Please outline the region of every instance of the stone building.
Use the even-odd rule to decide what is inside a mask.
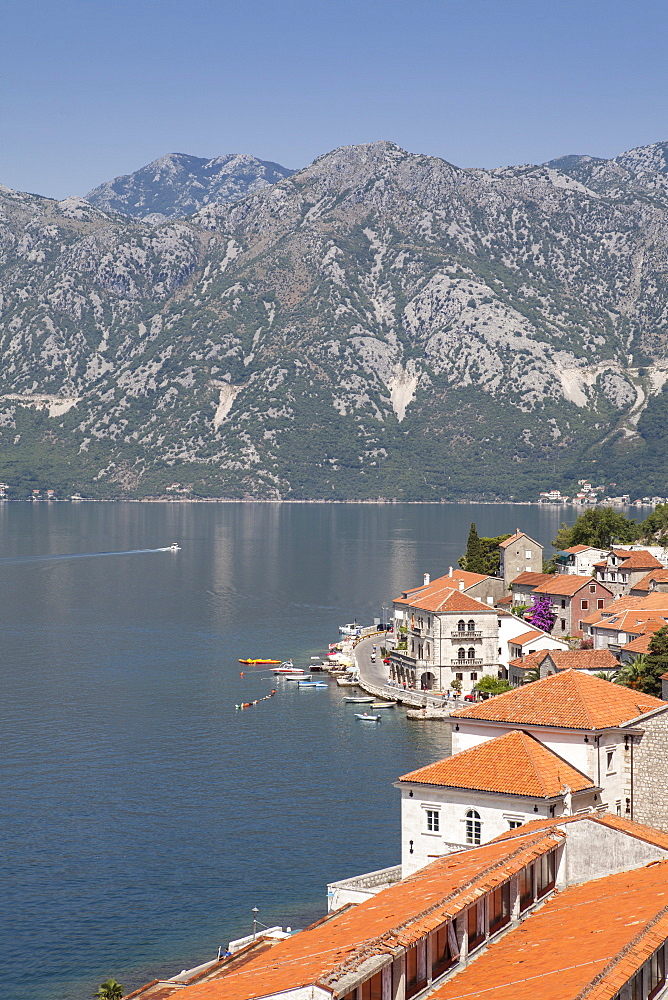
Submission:
[[[625,816],[668,830],[668,797],[665,778],[668,768],[668,704],[661,700],[609,682],[580,670],[567,669],[484,702],[453,712],[451,716],[453,755],[518,728],[544,743],[548,748],[591,779],[601,790],[601,801],[613,814]]]
[[[401,793],[402,873],[404,877],[427,864],[435,856],[486,842],[530,820],[607,809],[601,803],[600,790],[588,776],[577,770],[535,738],[523,732],[514,730],[505,734],[402,776],[396,784]]]
[[[589,576],[593,575],[595,563],[605,558],[607,550],[605,550],[587,545],[575,545],[558,553],[556,559],[556,573]]]
[[[523,572],[534,572],[541,573],[543,566],[543,546],[518,528],[514,534],[505,541],[500,543],[500,566],[499,575],[503,578],[505,591],[509,588],[513,580]]]
[[[629,644],[645,636],[649,636],[668,623],[668,593],[654,592],[646,597],[622,597],[585,618],[583,624],[583,633],[592,640],[595,649],[608,649],[619,657],[628,660],[629,656],[622,656],[622,650],[628,650]]]
[[[464,581],[446,576],[404,593],[393,602],[395,625],[406,630],[406,650],[392,650],[390,674],[399,684],[405,681],[412,687],[445,691],[451,688],[453,681],[458,680],[464,693],[472,691],[477,681],[485,675],[498,676],[499,667],[498,644],[498,615],[494,607],[473,598],[464,592]],[[453,588],[455,581],[461,585]]]
[[[613,595],[609,587],[590,577],[571,575],[530,574],[526,573],[519,576],[512,584],[513,605],[532,603],[534,597],[545,597],[549,599],[555,622],[551,634],[556,637],[565,636],[582,637],[583,621],[595,610],[602,610],[614,600]]]
[[[594,565],[595,579],[605,584],[615,597],[629,594],[630,590],[652,570],[659,570],[663,568],[661,562],[647,550],[638,550],[630,551],[622,549],[614,549],[609,551],[605,557]]]
[[[572,669],[595,675],[605,674],[612,679],[620,668],[620,663],[610,650],[542,650],[531,654],[519,656],[510,663],[508,679],[514,687],[525,683],[527,671],[537,671],[540,679],[565,670]]]
[[[659,831],[615,817],[589,814],[536,820],[507,832],[493,842],[434,859],[422,869],[356,905],[344,907],[291,936],[260,932],[227,957],[210,961],[167,980],[154,980],[130,995],[135,1000],[277,1000],[405,1000],[426,997],[442,1000],[467,998],[565,1000],[647,1000],[665,995],[668,934],[665,893],[668,876],[668,838]]]

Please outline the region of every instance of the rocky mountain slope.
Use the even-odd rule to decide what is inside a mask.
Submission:
[[[305,169],[232,204],[208,204],[188,219],[154,227],[72,199],[61,202],[0,190],[0,477],[20,490],[32,485],[113,494],[356,498],[529,498],[548,485],[564,486],[584,475],[615,482],[617,492],[664,491],[668,468],[666,331],[668,303],[667,143],[646,147],[609,161],[574,156],[542,165],[489,170],[465,169],[382,142],[334,150]]]
[[[208,159],[181,154],[169,154],[154,161],[131,174],[118,177],[95,188],[85,196],[87,201],[104,211],[118,213],[156,223],[193,214],[204,206],[214,202],[232,202],[291,175],[293,171],[274,163],[260,160],[248,154],[230,154]]]

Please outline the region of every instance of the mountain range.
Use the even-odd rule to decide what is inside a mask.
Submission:
[[[173,154],[81,197],[57,201],[0,187],[0,476],[18,495],[32,487],[97,495],[365,499],[530,499],[551,485],[565,489],[584,476],[633,494],[665,492],[668,457],[666,326],[668,319],[668,142],[641,147],[610,160],[574,155],[541,164],[494,169],[460,168],[438,158],[406,152],[389,141],[334,149],[297,173],[248,157],[221,157],[209,161]]]

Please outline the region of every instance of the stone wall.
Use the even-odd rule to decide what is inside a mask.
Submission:
[[[642,721],[643,736],[635,739],[633,750],[633,820],[668,832],[668,707]]]

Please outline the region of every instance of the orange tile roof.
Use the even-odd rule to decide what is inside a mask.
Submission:
[[[579,544],[563,550],[565,552],[572,554],[578,554],[584,551],[591,549],[596,549],[602,551],[599,547],[587,545]]]
[[[550,576],[542,583],[535,588],[535,592],[567,596],[573,596],[584,587],[590,584],[596,583],[597,591],[604,588],[612,597],[612,592],[603,584],[589,576],[560,574]]]
[[[513,599],[512,595],[506,595],[498,600],[496,603],[499,605],[511,604]]]
[[[487,949],[488,950],[431,995],[434,1000],[490,1000],[575,1000],[586,996],[590,1000],[611,1000],[668,936],[668,897],[665,890],[668,877],[668,861],[663,860],[642,868],[609,876],[566,888],[547,901],[542,908]]]
[[[603,650],[547,650],[546,653],[554,663],[556,670],[561,671],[570,669],[579,670],[591,670],[596,671],[615,668],[619,669],[619,662],[609,649]]]
[[[609,629],[616,632],[621,631],[636,633],[653,632],[667,623],[668,617],[668,609],[665,610],[665,619],[658,616],[656,610],[630,609],[613,615],[604,615],[597,611],[582,622],[586,624],[591,625],[604,629]]]
[[[544,650],[529,654],[525,654],[508,662],[510,665],[518,669],[533,670],[540,666],[545,655],[547,654],[547,650]]]
[[[656,708],[668,704],[659,699],[621,686],[613,685],[608,681],[580,671],[567,669],[530,684],[496,696],[485,701],[453,712],[450,718],[466,718],[508,723],[514,726],[528,725],[591,730],[616,727]]]
[[[315,984],[330,992],[348,974],[356,971],[365,960],[374,955],[390,958],[396,949],[408,947],[535,860],[563,842],[564,834],[557,829],[516,838],[510,843],[498,843],[444,856],[407,878],[359,904],[336,912],[308,928],[277,944],[267,953],[214,981],[187,987],[178,993],[180,1000],[249,1000]]]
[[[590,779],[530,735],[516,730],[503,735],[402,776],[398,781],[458,788],[463,788],[530,797],[551,798],[559,796],[567,784],[573,792],[595,787]]]
[[[545,574],[540,572],[525,571],[512,580],[512,586],[518,585],[525,587],[536,587],[545,581],[553,578],[552,574]]]
[[[509,642],[518,645],[523,645],[539,637],[543,637],[545,633],[539,630],[531,630],[509,640]]]
[[[499,544],[499,548],[505,548],[515,542],[519,541],[520,538],[524,537],[528,539],[536,544],[540,544],[533,539],[524,532],[523,532],[518,529],[516,532],[507,539]]]
[[[635,583],[631,589],[631,595],[638,591],[645,591],[648,595],[649,593],[650,584],[654,581],[659,582],[668,582],[668,569],[655,569],[646,574],[643,578]]]
[[[561,829],[572,823],[593,823],[614,829],[634,838],[668,851],[668,833],[607,812],[563,816],[551,819],[546,818],[527,821],[519,827],[505,832],[493,839],[490,843],[500,842],[514,839],[518,835],[522,836],[527,833],[547,832],[556,828]]]
[[[452,585],[452,579],[448,577],[443,577],[413,593],[403,592],[407,595],[396,599],[394,603],[424,611],[439,612],[449,611],[456,612],[478,612],[482,611],[495,613],[495,609],[469,596]]]
[[[649,644],[654,633],[639,636],[630,642],[621,647],[622,650],[633,653],[644,654],[650,653]]]
[[[627,569],[663,569],[662,563],[649,552],[645,550],[635,550],[633,551],[619,550],[614,553],[625,559],[620,568]]]

